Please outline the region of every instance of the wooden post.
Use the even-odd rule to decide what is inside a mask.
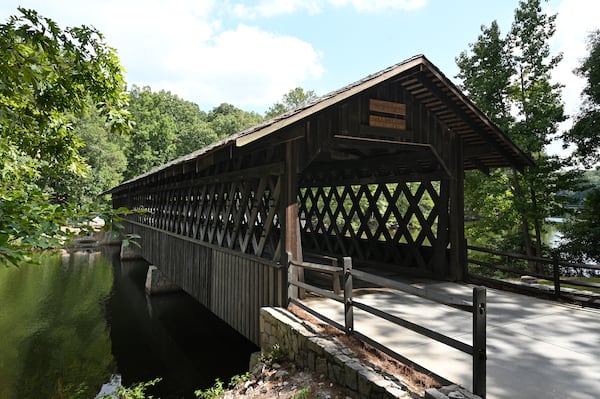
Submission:
[[[559,299],[561,297],[560,278],[560,272],[558,255],[556,253],[552,254],[553,264],[553,270],[554,288],[554,292],[555,298]]]
[[[474,287],[473,290],[473,393],[480,396],[481,398],[485,398],[486,392],[486,362],[487,358],[486,349],[486,289],[483,287]]]
[[[345,321],[345,331],[347,335],[351,335],[354,330],[354,325],[352,297],[353,286],[352,269],[352,261],[350,257],[343,257],[344,283],[344,299]]]
[[[287,307],[288,303],[289,293],[290,288],[289,281],[289,270],[290,266],[289,262],[291,257],[291,253],[284,252],[284,258],[281,264],[282,268],[274,270],[276,274],[275,276],[276,280],[275,295],[276,305],[280,307]]]
[[[450,184],[450,222],[449,226],[451,250],[450,255],[450,265],[448,278],[454,281],[464,281],[466,274],[466,243],[464,233],[464,171],[463,148],[461,140],[455,134],[448,132],[451,136],[450,143],[451,152],[450,157],[452,161],[451,166],[453,174]]]
[[[298,213],[298,203],[297,196],[298,192],[297,173],[298,155],[293,141],[286,143],[286,166],[285,168],[283,198],[282,205],[284,209],[284,223],[281,230],[285,240],[285,253],[291,254],[291,260],[298,261],[303,261],[302,252],[299,218]],[[287,279],[292,279],[303,282],[304,280],[304,273],[303,269],[291,265],[288,270],[289,275]],[[295,286],[289,285],[288,297],[296,299],[304,297],[304,291]]]
[[[451,176],[444,176],[440,182],[440,194],[438,199],[439,203],[437,204],[439,211],[439,216],[436,235],[437,239],[434,245],[434,260],[433,271],[438,278],[446,278],[448,273],[449,260],[447,254],[447,250],[450,238],[449,237],[449,195]]]

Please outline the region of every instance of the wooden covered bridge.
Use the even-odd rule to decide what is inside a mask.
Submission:
[[[483,114],[425,56],[416,56],[324,96],[310,103],[166,164],[157,169],[128,181],[111,190],[114,206],[147,211],[129,216],[125,222],[126,232],[140,234],[141,255],[213,312],[255,343],[259,343],[259,309],[263,306],[285,306],[288,301],[288,252],[294,259],[350,256],[355,267],[398,272],[447,280],[461,280],[465,277],[466,247],[464,236],[463,186],[465,170],[478,169],[486,172],[491,168],[511,166],[521,170],[530,163],[529,158]]]

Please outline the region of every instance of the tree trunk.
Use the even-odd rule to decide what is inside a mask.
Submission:
[[[529,221],[527,217],[525,209],[523,207],[519,207],[518,211],[519,211],[521,218],[521,228],[524,242],[523,242],[525,251],[528,256],[534,256],[534,252],[529,231]],[[523,194],[521,186],[518,178],[518,174],[517,170],[513,168],[512,171],[514,187],[514,193],[516,197],[522,200],[523,198]],[[528,267],[530,271],[536,271],[536,266],[535,262],[528,262]]]
[[[536,239],[535,246],[536,253],[534,254],[538,257],[542,257],[542,247],[541,226],[540,219],[538,216],[538,209],[536,193],[533,180],[532,178],[530,181],[530,192],[533,210],[534,215],[534,219],[535,239]],[[535,261],[535,271],[539,273],[543,273],[543,264]]]

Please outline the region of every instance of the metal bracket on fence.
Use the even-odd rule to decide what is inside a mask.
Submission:
[[[486,289],[483,287],[475,287],[473,290],[473,393],[485,399],[486,391],[486,362],[487,358],[486,349],[486,314],[487,310],[486,299]]]
[[[344,283],[344,300],[345,322],[345,330],[346,334],[350,335],[353,333],[354,329],[353,306],[352,299],[353,284],[352,277],[352,261],[350,257],[343,257]]]

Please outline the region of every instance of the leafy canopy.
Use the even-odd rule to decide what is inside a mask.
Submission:
[[[582,96],[584,100],[583,104],[572,128],[568,131],[564,133],[562,137],[565,142],[566,147],[570,142],[576,145],[575,157],[578,161],[587,166],[600,162],[600,29],[589,35],[588,44],[589,55],[583,61],[580,67],[574,71],[586,80],[586,84],[583,90]]]
[[[15,262],[30,248],[57,246],[66,234],[65,226],[85,227],[85,221],[104,211],[59,201],[46,190],[42,181],[63,175],[68,171],[81,175],[86,169],[81,153],[82,144],[73,127],[74,122],[92,106],[99,112],[108,129],[115,133],[127,133],[130,127],[130,118],[126,109],[127,97],[122,69],[115,51],[105,43],[102,35],[97,30],[85,26],[62,29],[51,19],[40,16],[36,11],[19,8],[18,15],[12,16],[0,26],[0,177],[0,258]]]
[[[104,42],[102,34],[93,28],[82,26],[62,30],[51,19],[39,16],[36,11],[19,8],[20,15],[10,17],[7,23],[0,25],[0,127],[3,136],[28,155],[47,161],[50,167],[74,167],[79,160],[78,150],[82,145],[73,132],[72,121],[85,111],[90,103],[87,98],[97,107],[111,131],[121,133],[129,131],[129,116],[125,108],[127,101],[123,74],[116,52]]]
[[[470,51],[462,52],[456,59],[463,88],[479,107],[526,152],[530,154],[535,164],[521,175],[515,170],[497,170],[486,176],[478,172],[472,172],[466,177],[465,192],[466,214],[479,221],[467,226],[469,238],[480,245],[491,245],[507,250],[520,251],[541,256],[543,225],[545,218],[561,209],[562,199],[558,193],[573,185],[573,176],[563,172],[561,160],[545,153],[545,147],[558,131],[558,124],[565,119],[561,97],[561,85],[551,83],[551,73],[561,59],[561,55],[551,55],[549,42],[555,31],[555,16],[542,13],[541,0],[524,0],[519,2],[510,32],[503,37],[495,21],[488,27],[482,25],[482,31],[476,42],[470,45]]]
[[[302,87],[296,87],[284,95],[281,102],[276,103],[270,107],[265,116],[267,118],[272,118],[281,114],[285,112],[296,108],[300,106],[308,103],[312,101],[317,98],[316,94],[313,90],[309,90],[305,91]]]
[[[162,90],[154,93],[150,87],[141,88],[134,85],[130,91],[130,109],[135,125],[132,129],[129,139],[125,145],[125,153],[127,157],[128,166],[124,174],[125,179],[130,179],[176,158],[187,154],[204,147],[220,139],[262,122],[262,117],[256,113],[244,111],[230,104],[224,103],[214,108],[208,113],[201,111],[197,104],[182,99],[172,93]]]

